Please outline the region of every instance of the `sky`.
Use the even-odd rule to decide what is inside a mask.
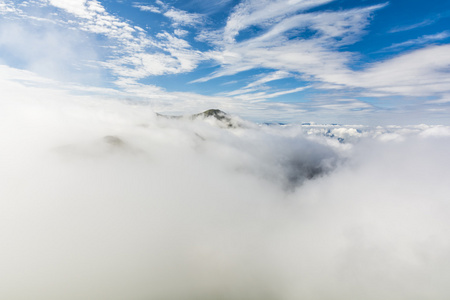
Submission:
[[[22,71],[28,82],[50,80],[56,89],[66,86],[70,93],[97,93],[101,96],[111,95],[133,101],[150,103],[158,113],[191,113],[211,108],[218,108],[257,122],[292,122],[313,121],[330,123],[431,124],[448,124],[450,96],[450,3],[446,1],[396,1],[306,0],[236,1],[228,0],[144,1],[112,0],[0,0],[0,63],[5,81],[18,81],[12,74]]]
[[[188,1],[0,0],[0,299],[16,300],[141,299],[311,300],[360,299],[374,300],[449,299],[450,265],[450,117],[450,1],[402,1],[278,0],[268,1],[192,0]],[[207,116],[166,118],[156,114],[187,115],[216,107],[230,114],[223,119]]]

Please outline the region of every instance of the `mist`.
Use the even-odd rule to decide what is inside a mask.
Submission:
[[[159,117],[150,105],[82,97],[29,97],[2,99],[0,117],[1,148],[0,189],[0,299],[247,299],[447,299],[450,292],[450,186],[447,181],[450,176],[450,128],[442,126],[402,126],[373,127],[350,125],[259,125],[231,116],[232,126],[212,117],[175,119]]]

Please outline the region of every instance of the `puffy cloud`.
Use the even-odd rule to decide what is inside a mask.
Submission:
[[[174,22],[171,24],[176,27],[181,25],[182,26],[193,26],[201,24],[204,18],[201,14],[191,13],[189,13],[185,11],[174,8],[171,8],[163,14]]]
[[[94,0],[49,0],[49,3],[54,6],[62,9],[70,13],[82,18],[91,19],[95,17],[97,13],[101,13],[105,11],[102,5],[98,1]]]
[[[180,37],[186,36],[189,32],[185,30],[179,29],[175,29],[174,32],[174,34]]]
[[[142,11],[146,11],[156,13],[162,13],[162,12],[158,7],[150,5],[145,5],[135,4],[134,7],[138,8]]]
[[[0,14],[4,15],[10,13],[17,13],[20,11],[13,5],[15,4],[6,1],[2,1],[1,3],[0,1]]]

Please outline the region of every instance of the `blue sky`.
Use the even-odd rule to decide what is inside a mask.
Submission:
[[[89,94],[146,103],[161,113],[191,113],[210,108],[218,108],[258,122],[303,122],[393,124],[450,124],[450,1],[396,0],[392,1],[308,0],[235,1],[229,0],[142,1],[116,0],[0,0],[0,76],[3,89],[12,82],[20,82],[22,88],[37,87],[48,89],[51,95],[57,89],[72,94]]]

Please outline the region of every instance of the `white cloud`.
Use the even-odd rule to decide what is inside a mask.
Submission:
[[[106,66],[113,70],[113,72],[120,76],[135,78],[144,78],[153,75],[160,75],[176,73],[179,68],[179,62],[171,56],[158,53],[153,54],[145,53],[137,53],[132,56],[116,59],[109,63],[105,63]]]
[[[180,37],[184,37],[184,36],[188,35],[189,32],[185,30],[179,29],[175,29],[174,32],[174,34]]]
[[[286,78],[291,76],[288,72],[282,71],[278,71],[265,75],[259,79],[255,81],[248,84],[245,88],[249,88],[262,85],[269,82],[278,80]]]
[[[238,6],[228,20],[231,30],[223,32],[223,39],[226,43],[219,44],[215,51],[208,52],[206,56],[220,64],[221,68],[212,73],[193,82],[203,82],[219,77],[232,75],[252,69],[263,68],[287,72],[301,76],[303,80],[321,83],[317,87],[340,90],[351,90],[360,95],[375,95],[379,97],[395,95],[421,97],[440,97],[449,91],[448,72],[448,45],[431,46],[366,66],[358,71],[352,70],[351,65],[358,58],[357,54],[338,50],[341,46],[354,43],[364,34],[364,29],[368,24],[373,13],[388,4],[383,4],[360,8],[331,12],[318,12],[293,15],[288,14],[279,19],[276,18],[281,12],[276,10],[270,15],[270,10],[259,12],[259,6],[249,1]],[[252,10],[260,17],[255,17],[253,22],[248,20],[248,24],[259,24],[266,28],[259,35],[237,42],[233,38],[247,26],[245,22],[241,25],[237,25],[238,16],[247,18]],[[397,49],[410,45],[424,45],[431,42],[448,38],[449,34],[445,31],[435,35],[430,35],[391,46]],[[231,94],[255,92],[254,88],[247,87],[231,92]],[[309,29],[313,34],[303,38],[297,33]],[[209,36],[203,32],[202,39],[217,38],[217,32]],[[290,39],[289,32],[296,29],[297,39]]]
[[[232,75],[244,71],[257,68],[265,68],[309,75],[334,72],[343,69],[348,61],[351,54],[347,53],[341,53],[328,50],[313,40],[298,40],[286,42],[282,39],[260,40],[250,40],[232,46],[221,52],[212,52],[208,53],[209,57],[221,63],[222,68],[208,76],[196,81],[200,82],[223,76]]]
[[[132,6],[138,8],[142,11],[144,11],[156,13],[162,13],[162,12],[158,7],[150,5],[145,5],[135,4]]]
[[[43,77],[33,72],[14,68],[4,65],[0,65],[0,88],[5,99],[16,99],[19,101],[27,99],[31,101],[34,99],[47,99],[56,101],[59,99],[76,99],[75,94],[79,96],[78,100],[82,100],[89,95],[91,98],[101,99],[107,97],[121,97],[125,96],[122,92],[112,89],[95,87],[91,86],[65,82]]]
[[[203,15],[195,13],[189,13],[185,11],[177,9],[172,7],[167,11],[163,15],[169,18],[173,21],[172,26],[176,27],[179,26],[195,26],[201,24],[202,24],[204,17]]]
[[[309,87],[299,87],[293,89],[276,92],[268,93],[265,92],[251,93],[253,90],[251,89],[247,90],[242,90],[237,96],[233,96],[237,99],[243,100],[246,101],[261,101],[269,99],[278,97],[284,95],[295,93],[302,91],[303,91]],[[233,93],[229,93],[226,95],[232,96],[236,93],[231,92]]]
[[[86,39],[91,34],[101,35],[107,38],[102,42],[88,43],[96,47],[97,51],[102,53],[102,57],[90,58],[88,63],[97,67],[105,67],[113,72],[116,77],[128,77],[139,79],[150,76],[187,72],[192,71],[201,59],[201,53],[192,49],[186,41],[164,33],[151,38],[146,31],[107,12],[100,2],[94,0],[78,1],[52,1],[40,3],[41,9],[45,9],[49,4],[69,14],[68,16],[61,17],[57,15],[52,16],[57,22],[53,24],[56,28],[52,31],[47,32],[49,36],[57,37],[57,32],[73,31],[75,34],[68,34],[67,37],[82,35]],[[54,56],[67,55],[66,60],[61,68],[71,64],[86,64],[79,55],[70,56],[62,51],[60,47],[52,47],[44,39],[41,43],[43,48],[50,47],[49,56],[53,50],[59,52]],[[201,19],[200,15],[191,14],[171,8],[173,15],[169,14],[181,24],[194,24]],[[22,23],[19,27],[32,26],[24,21],[29,16],[21,11]],[[21,47],[21,49],[39,49],[36,42],[33,47]],[[179,36],[186,35],[183,30],[177,28]],[[85,47],[85,43],[79,43],[84,38],[78,38],[79,47]],[[166,10],[170,9],[163,4],[159,5]],[[29,43],[30,39],[22,39],[23,42]],[[72,47],[71,51],[78,51],[76,47]],[[37,59],[38,62],[43,62],[43,59]],[[24,35],[18,35],[17,40]],[[35,67],[33,71],[39,71]],[[43,30],[49,31],[42,26]],[[63,37],[62,41],[68,39]],[[16,10],[16,15],[20,14]]]
[[[54,6],[62,9],[70,13],[82,18],[89,19],[95,18],[96,14],[105,12],[105,10],[99,2],[95,0],[49,0],[49,3]]]
[[[224,29],[224,41],[227,43],[234,43],[235,38],[239,33],[241,31],[252,25],[258,25],[263,26],[280,20],[280,18],[293,14],[299,11],[303,11],[332,1],[334,0],[321,0],[317,1],[305,0],[288,1],[284,0],[270,1],[266,0],[262,1],[246,0],[237,5],[227,21],[227,23]]]
[[[403,26],[397,27],[394,28],[389,31],[390,33],[394,33],[412,30],[413,29],[424,27],[432,24],[436,22],[439,18],[434,18],[436,19],[432,19],[421,21],[421,22],[410,25]]]
[[[140,29],[136,29],[128,23],[108,13],[98,1],[52,1],[51,4],[72,14],[79,18],[74,24],[78,25],[83,30],[94,33],[103,35],[112,40],[115,45],[114,54],[105,62],[99,64],[110,69],[116,75],[120,77],[132,77],[138,79],[148,76],[184,72],[192,69],[195,64],[188,61],[187,55],[179,55],[181,58],[171,56],[166,53],[162,53],[161,45],[156,41],[148,36],[144,30]],[[153,48],[153,53],[149,53],[149,48]]]
[[[389,94],[393,94],[413,96],[433,96],[448,92],[450,84],[449,74],[448,69],[450,65],[450,45],[443,45],[441,46],[432,46],[405,54],[383,62],[377,63],[361,72],[356,72],[350,77],[343,76],[334,82],[340,84],[344,84],[349,86],[364,87],[372,90]]]
[[[197,64],[202,58],[199,52],[184,47],[184,46],[188,47],[184,40],[180,40],[178,44],[174,44],[178,41],[171,41],[167,44],[160,44],[164,49],[170,53],[170,55],[163,53],[150,53],[140,52],[132,53],[127,57],[117,58],[103,64],[112,70],[116,75],[123,77],[128,77],[136,79],[141,79],[150,76],[181,73],[185,72],[189,72],[196,68]]]
[[[56,93],[49,89],[28,87],[19,82],[7,86],[0,75],[0,85],[13,92],[0,101],[2,149],[0,174],[2,207],[0,211],[1,266],[2,298],[64,299],[187,298],[261,299],[270,295],[276,299],[296,300],[316,296],[322,299],[390,299],[446,299],[450,277],[450,243],[448,237],[450,214],[448,205],[450,168],[448,126],[379,127],[315,125],[261,126],[250,124],[243,128],[227,129],[216,126],[213,120],[174,120],[156,117],[151,106]],[[28,72],[0,68],[15,78],[32,80],[34,76]],[[338,143],[337,136],[349,141]]]
[[[222,12],[226,10],[228,6],[232,4],[234,0],[211,0],[206,2],[203,0],[189,0],[191,1],[187,2],[187,6],[196,10],[201,12],[206,15],[211,15],[218,12]]]
[[[354,54],[336,51],[340,45],[354,42],[356,37],[362,34],[370,16],[374,11],[385,6],[383,4],[369,7],[336,12],[312,13],[301,14],[286,18],[275,24],[266,31],[260,35],[237,43],[228,44],[221,50],[208,53],[209,57],[221,64],[222,68],[214,73],[196,81],[201,82],[222,76],[231,75],[247,70],[258,68],[265,68],[288,71],[321,80],[320,74],[332,74],[346,70],[347,66]],[[310,29],[318,32],[311,37],[307,38],[289,39],[288,33],[291,29],[303,30]],[[308,2],[303,5],[312,4]]]
[[[331,103],[326,103],[318,104],[317,107],[318,107],[329,110],[334,110],[335,112],[342,111],[349,111],[362,110],[373,109],[373,106],[365,102],[360,101],[355,99],[338,99]]]
[[[0,4],[0,14],[4,14],[13,13],[17,13],[18,10],[17,9],[12,3],[5,1],[1,1]]]
[[[253,92],[259,90],[263,90],[268,88],[263,84],[270,82],[283,79],[291,76],[288,72],[282,71],[276,71],[268,74],[262,75],[264,76],[259,76],[260,78],[248,84],[244,87],[240,89],[229,92],[226,93],[227,96],[232,96]]]
[[[446,93],[442,94],[441,98],[434,100],[430,100],[425,103],[427,104],[441,104],[450,103],[450,94],[444,94]]]
[[[418,38],[409,40],[401,43],[396,43],[392,45],[381,50],[381,52],[386,51],[393,51],[401,49],[406,47],[413,46],[420,46],[429,44],[438,41],[446,39],[450,36],[450,31],[444,31],[439,33],[431,35],[425,35]]]
[[[176,37],[164,31],[156,36],[159,40],[157,47],[165,53],[150,53],[146,52],[142,49],[136,49],[127,56],[114,59],[103,64],[119,76],[129,77],[139,79],[155,75],[174,74],[192,71],[203,58],[200,51],[193,50],[189,44],[184,40]]]

